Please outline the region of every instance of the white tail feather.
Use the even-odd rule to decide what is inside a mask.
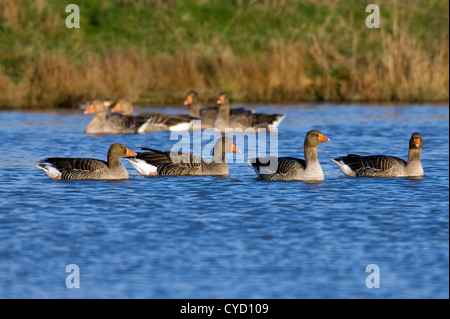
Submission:
[[[346,164],[341,160],[339,159],[331,159],[338,167],[344,174],[344,175],[349,176],[353,174],[354,174],[353,170]]]
[[[140,126],[137,131],[140,135],[141,134],[145,133],[146,130],[151,121],[152,121],[153,117],[150,117],[147,121]]]
[[[282,115],[278,117],[277,118],[270,126],[275,127],[273,128],[277,128],[286,116],[287,115]]]
[[[146,161],[140,159],[134,158],[124,158],[129,161],[132,166],[142,175],[155,175],[157,172],[157,167],[147,163]]]
[[[189,122],[186,122],[177,124],[170,127],[169,128],[170,131],[185,131],[190,130],[193,124],[193,121]]]
[[[36,164],[36,167],[42,169],[50,178],[55,179],[61,176],[61,172],[57,169],[54,167],[50,165],[40,164]]]

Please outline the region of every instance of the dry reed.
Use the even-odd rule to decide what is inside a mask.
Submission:
[[[6,74],[0,73],[0,105],[28,108],[74,107],[81,98],[90,99],[101,97],[116,99],[125,96],[136,102],[143,104],[168,103],[180,103],[188,90],[196,89],[208,100],[213,100],[220,90],[229,91],[235,99],[242,101],[259,102],[312,101],[338,101],[375,102],[386,101],[409,102],[427,102],[447,101],[449,97],[448,46],[439,46],[426,50],[402,37],[395,39],[386,35],[382,54],[367,59],[363,58],[354,63],[351,58],[341,54],[331,45],[314,40],[309,46],[302,44],[290,45],[274,42],[271,51],[252,57],[237,57],[229,51],[223,53],[206,55],[182,52],[173,57],[166,55],[160,55],[149,58],[132,51],[113,53],[101,55],[88,54],[82,63],[76,63],[59,51],[39,55],[29,66],[22,83],[16,84]]]
[[[348,19],[337,15],[330,15],[321,27],[304,39],[272,39],[268,50],[247,55],[237,55],[229,45],[223,44],[219,53],[200,44],[196,49],[181,47],[174,55],[162,53],[150,55],[146,50],[135,45],[127,49],[112,47],[102,53],[93,53],[88,50],[80,57],[75,58],[62,49],[47,49],[36,55],[26,55],[22,64],[19,79],[0,67],[0,107],[40,108],[73,107],[81,100],[100,98],[116,99],[124,97],[141,104],[180,104],[188,90],[197,89],[205,103],[213,103],[219,91],[228,91],[235,101],[260,102],[289,102],[312,101],[346,102],[440,102],[449,100],[449,39],[442,37],[426,48],[399,22],[397,11],[393,11],[392,31],[378,30],[369,31],[362,24],[360,29],[351,28],[353,16]],[[0,0],[1,20],[14,30],[26,22],[15,0]],[[38,0],[32,3],[40,16],[42,30],[52,30],[59,21],[50,13],[45,1]],[[270,8],[288,4],[295,0],[243,1],[244,4]],[[357,50],[365,42],[372,42],[374,49],[370,52]],[[166,2],[142,0],[155,6],[167,6]],[[309,0],[313,4],[332,6],[329,1]],[[131,5],[129,0],[121,0],[124,6]],[[336,34],[343,35],[338,41],[334,41]]]

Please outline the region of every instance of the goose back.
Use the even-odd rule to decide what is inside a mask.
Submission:
[[[333,159],[333,160],[338,166],[343,165],[347,166],[350,168],[344,169],[349,176],[374,177],[385,177],[404,176],[406,173],[406,166],[407,164],[403,159],[391,156],[379,155],[362,156],[355,154],[347,154],[349,155]]]
[[[230,101],[228,95],[223,92],[219,94],[218,102],[219,107],[216,118],[213,125],[214,127],[224,133],[226,128],[236,129],[240,129],[244,130],[248,128],[255,128],[253,129],[263,128],[272,131],[277,128],[286,115],[282,114],[260,114],[249,111],[240,111],[232,114],[230,110]]]
[[[269,157],[250,159],[249,163],[255,171],[258,179],[265,180],[276,180],[285,181],[292,180],[315,181],[324,179],[324,175],[318,159],[317,150],[318,146],[322,143],[330,140],[317,130],[311,130],[306,135],[304,143],[304,150],[305,160],[292,157]]]
[[[423,141],[420,133],[416,132],[412,134],[409,143],[408,160],[407,162],[400,158],[386,155],[377,155],[363,156],[352,154],[345,156],[331,159],[346,176],[375,177],[401,177],[403,176],[418,177],[425,175],[420,160],[421,151],[423,146]]]
[[[209,163],[200,157],[190,153],[176,152],[165,152],[144,147],[140,148],[147,152],[138,153],[136,156],[126,158],[139,173],[146,175],[177,175],[181,176],[200,175],[211,175],[215,176],[224,175],[228,175],[228,165],[225,160],[225,152],[237,151],[240,152],[235,146],[229,138],[223,137],[215,144],[212,162]]]
[[[132,116],[134,113],[134,108],[130,102],[124,99],[120,99],[118,103],[116,103],[113,109],[113,112],[123,112],[123,114],[130,116],[134,118],[141,124],[138,129],[138,132],[147,133],[145,132],[168,131],[183,131],[188,130],[192,127],[193,121],[198,118],[191,116],[187,114],[166,114],[158,112],[145,112],[135,116]]]
[[[261,180],[288,180],[299,179],[306,167],[306,161],[292,157],[265,157],[263,158],[249,159],[249,164],[253,167],[258,177],[257,178]]]
[[[129,176],[127,171],[118,158],[128,155],[135,155],[137,154],[127,149],[123,144],[117,143],[111,146],[108,152],[108,161],[106,161],[90,158],[79,158],[53,157],[47,158],[41,161],[37,164],[37,167],[43,170],[48,175],[53,178],[68,180],[101,179],[127,179]]]
[[[183,104],[189,106],[189,115],[196,118],[200,118],[201,122],[201,129],[205,129],[212,128],[217,117],[219,109],[220,108],[216,106],[212,107],[203,107],[202,109],[198,93],[195,91],[189,91]],[[252,114],[254,111],[241,107],[238,108],[233,108],[228,111],[232,119],[233,118],[238,115],[243,113]]]
[[[133,134],[137,132],[139,126],[143,124],[136,120],[132,117],[124,115],[119,114],[115,114],[107,115],[107,108],[103,102],[96,100],[85,110],[84,114],[89,114],[94,113],[94,116],[87,126],[85,130],[86,134]]]

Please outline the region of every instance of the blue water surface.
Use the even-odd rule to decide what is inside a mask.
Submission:
[[[319,157],[326,179],[322,183],[256,181],[254,170],[245,162],[256,149],[247,136],[242,154],[227,154],[230,171],[228,178],[192,177],[140,176],[127,161],[123,160],[131,179],[123,181],[59,181],[50,179],[33,164],[39,160],[51,156],[105,158],[110,144],[120,142],[136,152],[141,145],[168,151],[182,136],[163,131],[141,135],[93,136],[83,134],[90,117],[79,112],[0,112],[0,136],[3,147],[0,155],[0,298],[449,298],[449,106],[414,105],[402,106],[315,105],[286,105],[282,106],[255,106],[257,112],[281,112],[287,114],[272,142],[266,134],[266,145],[275,146],[281,156],[303,157],[303,138],[309,129],[319,129],[332,140],[319,146]],[[425,140],[421,159],[426,175],[421,179],[398,178],[345,178],[330,159],[347,153],[392,155],[407,159],[408,139],[414,131],[420,132]],[[80,271],[80,288],[66,288],[66,265],[76,264]],[[368,289],[366,267],[373,263],[379,267],[380,287]],[[192,146],[190,151],[211,159],[209,152],[198,154],[198,148]],[[158,109],[167,112],[186,112],[178,108]],[[182,142],[189,149],[195,138]],[[203,136],[203,146],[208,143],[208,136]]]

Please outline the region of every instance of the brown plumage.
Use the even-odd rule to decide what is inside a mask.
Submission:
[[[121,112],[123,115],[135,118],[139,121],[145,122],[144,126],[140,129],[143,133],[147,132],[164,131],[183,131],[188,130],[193,126],[193,122],[199,118],[191,116],[187,114],[167,114],[155,112],[150,112],[140,113],[139,115],[133,116],[134,112],[134,107],[129,101],[122,99],[117,102],[112,110],[113,113]]]
[[[201,119],[201,129],[205,129],[212,128],[217,117],[219,109],[217,106],[213,107],[207,107],[201,108],[201,105],[199,97],[196,91],[192,90],[193,91],[189,91],[183,104],[189,106],[189,115]],[[229,109],[229,114],[232,121],[236,117],[244,115],[245,116],[249,116],[254,113],[253,110],[241,107]]]
[[[346,176],[373,177],[400,177],[404,176],[415,177],[423,176],[424,174],[420,159],[421,152],[423,145],[423,141],[420,133],[412,133],[409,143],[408,161],[407,162],[400,158],[391,156],[381,155],[362,156],[353,154],[333,159],[332,160]]]
[[[103,101],[95,100],[89,106],[84,112],[84,114],[90,114],[94,113],[94,117],[87,126],[85,132],[88,134],[133,134],[138,133],[141,126],[145,124],[145,119],[141,119],[123,115],[119,114],[113,114],[109,115],[107,114],[108,108]]]
[[[269,114],[247,113],[241,113],[231,116],[230,111],[230,101],[228,96],[225,92],[220,93],[217,103],[218,103],[219,107],[218,113],[213,126],[223,133],[227,128],[244,130],[248,128],[258,129],[259,128],[263,128],[269,131],[274,131],[285,117],[285,114]]]
[[[100,179],[128,179],[129,176],[127,171],[120,161],[120,157],[136,155],[135,153],[124,146],[123,144],[115,143],[109,147],[106,161],[89,158],[73,158],[55,157],[47,158],[39,162],[36,166],[41,169],[50,177],[54,179],[73,180]]]
[[[175,152],[165,152],[147,148],[141,148],[147,151],[140,153],[136,156],[126,158],[140,174],[147,175],[178,175],[182,176],[195,175],[210,175],[215,176],[224,175],[228,175],[229,170],[225,158],[225,153],[232,152],[241,152],[236,147],[231,139],[226,137],[221,137],[214,146],[213,153],[213,157],[210,163],[207,162],[200,157],[189,153]]]
[[[276,180],[285,181],[292,180],[313,181],[322,180],[325,178],[319,162],[317,148],[323,142],[329,141],[330,139],[326,137],[318,130],[311,130],[306,135],[304,143],[304,150],[305,160],[291,157],[268,157],[251,159],[247,162],[252,165],[260,180]]]

